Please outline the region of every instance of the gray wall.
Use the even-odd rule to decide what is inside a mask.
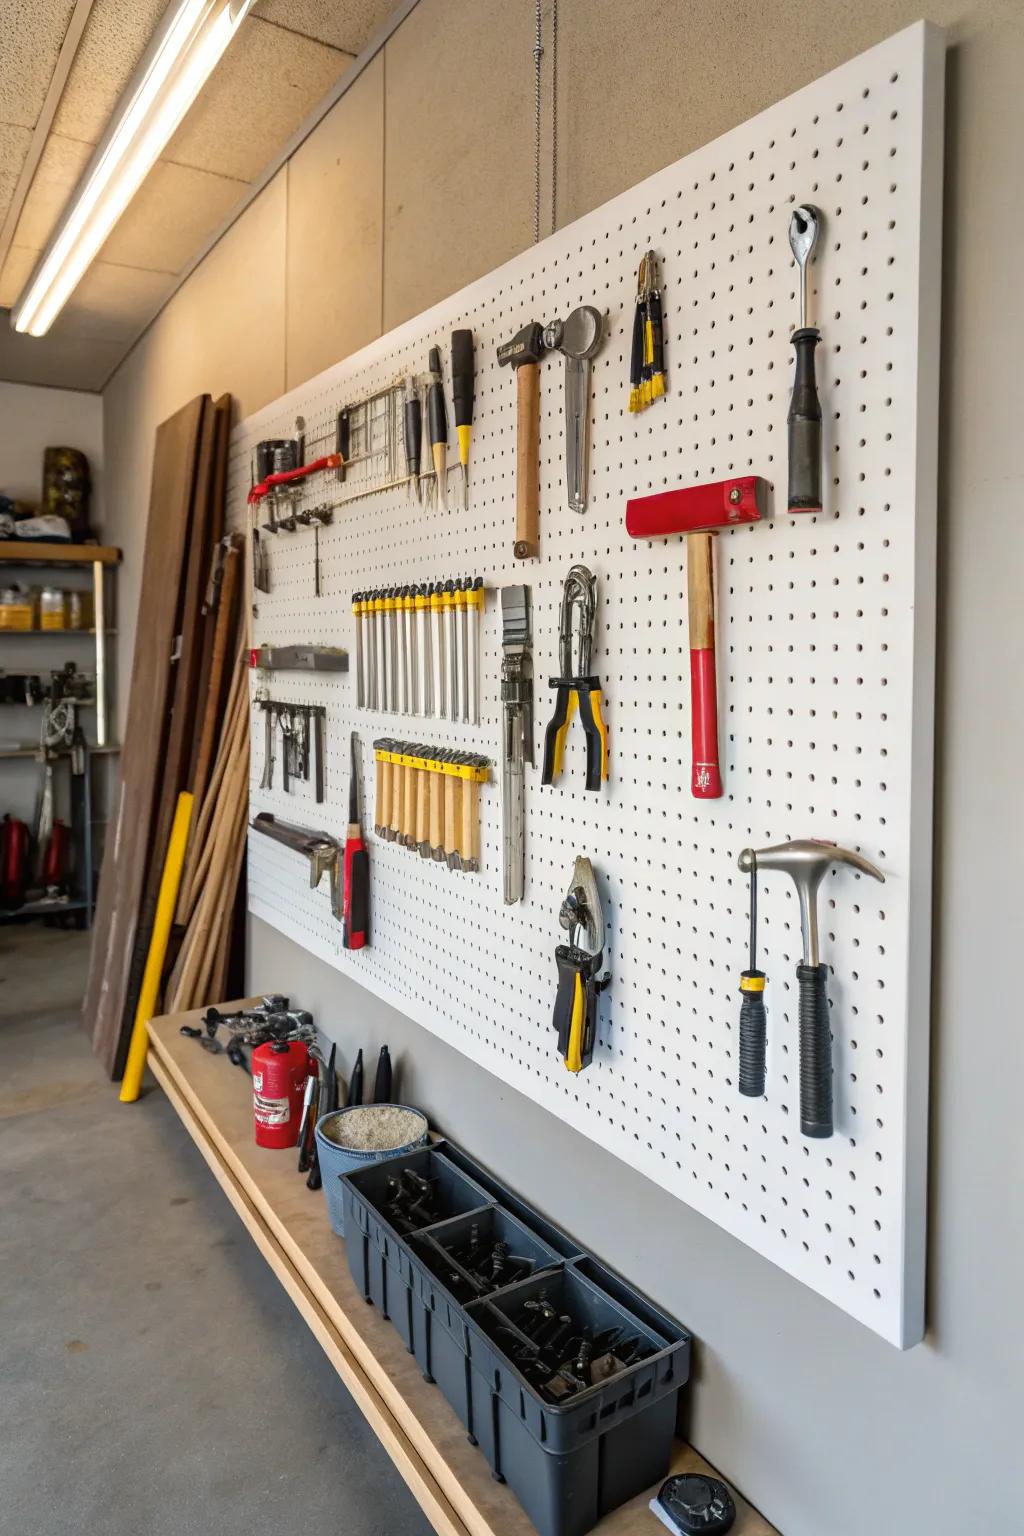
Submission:
[[[1022,1032],[1006,1016],[1017,1007],[1016,947],[1022,936],[1016,874],[1023,857],[1018,789],[1024,742],[1020,703],[1024,634],[1018,590],[1024,554],[1017,360],[1024,355],[1020,263],[1024,247],[1024,8],[1020,0],[925,0],[928,16],[950,26],[940,556],[938,766],[929,1339],[904,1357],[707,1222],[259,923],[251,925],[252,986],[286,988],[315,1009],[347,1058],[385,1038],[406,1060],[406,1091],[452,1134],[684,1320],[699,1338],[689,1435],[788,1536],[938,1535],[1024,1529],[1024,1475],[1017,1442],[1024,1378],[1024,1255],[1016,1189],[1024,1153]],[[173,299],[105,391],[108,531],[126,550],[121,582],[123,646],[131,646],[154,426],[199,389],[233,391],[244,414],[519,251],[531,238],[531,6],[528,0],[421,0],[385,52]],[[561,0],[559,221],[570,220],[916,18],[915,0]],[[452,59],[458,59],[460,92],[445,90]]]
[[[1017,1182],[1024,1159],[1024,1120],[1018,1100],[1024,1056],[1014,1005],[1021,905],[1014,888],[1021,859],[1020,764],[1024,755],[1020,681],[1024,660],[1019,584],[1024,548],[1017,362],[1024,353],[1020,276],[1024,234],[1024,121],[1019,84],[1024,64],[1024,29],[1019,24],[993,30],[950,54],[941,477],[937,844],[928,1335],[924,1345],[902,1355],[695,1213],[259,921],[252,922],[249,967],[254,988],[284,988],[301,997],[351,1062],[355,1049],[388,1041],[402,1063],[402,1093],[505,1178],[686,1322],[699,1341],[687,1429],[690,1438],[788,1536],[862,1536],[869,1531],[955,1536],[965,1531],[1024,1529],[1024,1474],[1019,1442],[1024,1371],[1024,1249]]]

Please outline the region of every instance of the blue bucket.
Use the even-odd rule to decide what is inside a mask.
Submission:
[[[337,1235],[344,1236],[344,1211],[341,1175],[376,1162],[400,1156],[426,1144],[428,1140],[429,1130],[427,1119],[418,1109],[403,1105],[353,1106],[330,1112],[320,1118],[315,1131],[322,1181],[331,1227]],[[324,1126],[329,1130],[345,1117],[373,1108],[403,1109],[410,1118],[410,1139],[400,1145],[384,1149],[362,1150],[340,1145],[333,1137],[324,1133]]]

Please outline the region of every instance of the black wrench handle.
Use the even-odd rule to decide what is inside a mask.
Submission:
[[[815,327],[802,327],[793,333],[792,342],[796,355],[794,381],[788,417],[788,508],[789,512],[816,513],[822,511],[822,414],[817,388],[815,368],[815,350],[820,340],[820,333]]]

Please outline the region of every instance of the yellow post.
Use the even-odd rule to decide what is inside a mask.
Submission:
[[[139,1096],[147,1052],[147,1026],[156,1006],[164,961],[171,928],[186,849],[193,804],[193,795],[183,791],[179,796],[160,885],[154,923],[120,1094],[120,1102],[135,1102]]]

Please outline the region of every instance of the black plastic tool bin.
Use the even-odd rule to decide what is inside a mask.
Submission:
[[[507,1482],[542,1536],[583,1536],[601,1517],[668,1474],[679,1390],[688,1378],[690,1341],[686,1332],[626,1282],[577,1245],[459,1149],[441,1141],[432,1147],[344,1175],[345,1237],[350,1269],[363,1295],[390,1317],[428,1378],[434,1380],[488,1460],[494,1476]],[[543,1292],[556,1308],[560,1303],[599,1330],[619,1326],[645,1341],[651,1355],[558,1405],[540,1396],[503,1351],[495,1336],[501,1326],[514,1326],[525,1301]],[[503,1236],[511,1252],[532,1261],[534,1273],[462,1305],[446,1285],[437,1245],[458,1247],[473,1221]],[[386,1183],[404,1166],[437,1180],[438,1202],[445,1220],[400,1237],[384,1214]]]

